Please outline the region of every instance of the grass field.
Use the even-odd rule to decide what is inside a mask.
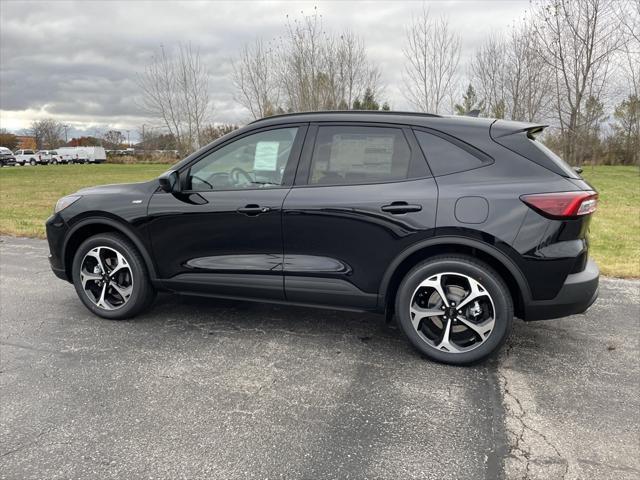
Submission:
[[[5,167],[0,169],[0,234],[45,238],[44,222],[52,213],[54,205],[59,198],[82,188],[95,185],[141,181],[152,179],[168,169],[167,165],[154,164],[126,165],[106,164],[88,165],[66,165],[26,167]]]
[[[104,164],[100,165],[67,165],[36,167],[10,167],[0,169],[0,234],[36,237],[44,238],[45,233],[43,223],[50,214],[57,199],[84,187],[101,184],[141,181],[156,177],[169,167],[160,164],[126,165]],[[600,191],[600,204],[591,226],[591,253],[605,275],[630,278],[640,278],[640,170],[636,167],[623,167],[602,166],[586,168],[583,176]]]

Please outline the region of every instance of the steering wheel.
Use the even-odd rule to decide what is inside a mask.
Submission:
[[[232,182],[236,185],[240,184],[240,176],[244,176],[245,177],[247,181],[246,183],[251,184],[253,183],[253,179],[248,172],[247,172],[241,168],[237,167],[235,167],[230,171],[229,175]]]
[[[212,184],[206,180],[199,176],[194,174],[193,176],[192,174],[192,180],[195,179],[205,184],[211,188],[213,189],[214,188]]]

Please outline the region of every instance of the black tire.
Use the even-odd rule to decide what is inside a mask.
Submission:
[[[58,161],[54,159],[54,160],[51,161],[52,166],[53,165],[57,165],[58,163]]]
[[[397,291],[395,309],[398,324],[412,345],[423,354],[433,360],[444,363],[459,365],[472,364],[486,359],[498,351],[507,338],[511,331],[513,320],[513,303],[509,290],[501,276],[487,264],[472,257],[461,255],[443,255],[431,258],[415,266],[403,279]],[[455,353],[441,350],[432,344],[427,342],[414,328],[410,309],[416,291],[421,283],[439,273],[451,273],[469,277],[480,283],[488,293],[493,301],[495,323],[483,343],[468,351]],[[419,328],[424,328],[421,324]]]
[[[31,166],[35,166],[36,164],[36,160],[34,159],[30,159],[29,163],[30,163]]]
[[[146,265],[140,253],[130,240],[118,233],[105,233],[93,236],[83,242],[75,253],[72,268],[73,283],[80,299],[91,312],[103,318],[114,320],[120,320],[133,317],[149,307],[155,299],[156,292],[150,281]],[[107,310],[99,307],[92,301],[84,290],[80,278],[81,264],[87,253],[100,246],[115,250],[123,255],[129,265],[133,279],[133,287],[131,295],[126,303],[117,309]]]

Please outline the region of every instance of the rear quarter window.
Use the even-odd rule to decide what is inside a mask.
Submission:
[[[440,176],[475,169],[490,164],[491,160],[479,154],[482,152],[472,153],[467,149],[438,135],[421,131],[415,131],[415,135],[431,169],[434,176]]]

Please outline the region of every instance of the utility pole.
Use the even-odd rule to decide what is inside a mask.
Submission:
[[[127,136],[127,143],[128,147],[131,147],[130,140],[130,130],[126,130]]]
[[[143,151],[147,152],[146,151],[145,132],[145,124],[142,124],[142,145]]]
[[[67,131],[69,127],[69,125],[68,124],[64,124],[63,126],[65,134],[65,144],[68,143],[68,138]]]

